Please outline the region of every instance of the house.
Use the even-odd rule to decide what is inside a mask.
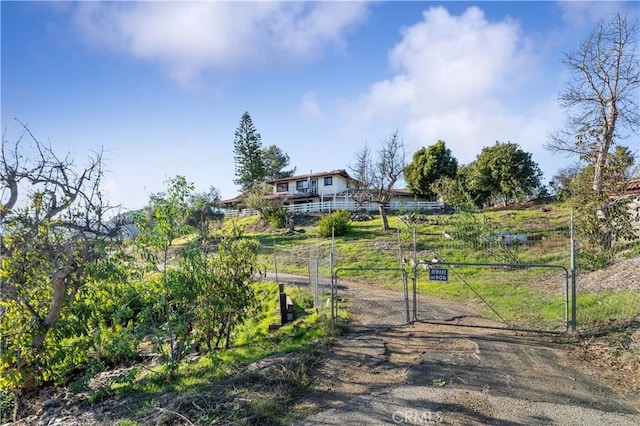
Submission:
[[[345,195],[353,187],[355,187],[356,181],[343,169],[326,172],[318,173],[312,173],[274,180],[267,183],[273,186],[273,194],[277,196],[282,201],[284,206],[317,202],[321,202],[328,198]]]
[[[640,195],[640,178],[636,178],[638,179],[629,180],[626,185],[624,193],[627,194],[636,195]]]
[[[305,204],[324,201],[324,199],[346,193],[352,187],[355,180],[343,169],[326,172],[304,174],[268,181],[267,183],[272,189],[263,195],[268,199],[279,200],[284,207],[289,206]],[[239,210],[246,207],[243,202],[244,197],[242,194],[234,198],[221,201],[226,209]]]
[[[378,209],[378,205],[362,197],[358,189],[357,181],[353,178],[343,169],[332,170],[332,171],[299,175],[274,180],[267,182],[271,190],[265,194],[265,198],[279,201],[284,208],[292,212],[308,212],[331,211],[343,209],[352,211],[359,210],[367,210],[374,211]],[[394,189],[388,208],[396,211],[404,208],[430,210],[436,209],[440,210],[444,207],[442,203],[416,200],[408,189]],[[246,207],[243,202],[243,194],[232,199],[221,201],[228,212],[234,211],[238,212],[243,211]],[[251,214],[247,210],[244,214]]]
[[[629,206],[628,204],[629,211],[635,220],[633,221],[636,232],[640,233],[640,178],[636,178],[628,181],[625,187],[624,196],[629,199]]]

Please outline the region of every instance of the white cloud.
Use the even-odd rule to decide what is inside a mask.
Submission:
[[[224,2],[88,2],[79,4],[76,10],[74,22],[84,39],[93,45],[128,54],[135,58],[157,62],[167,69],[172,78],[185,83],[199,76],[202,71],[212,69],[233,69],[243,66],[251,67],[272,65],[290,61],[309,60],[321,54],[328,48],[343,49],[343,36],[352,27],[362,22],[366,16],[367,6],[362,2],[325,2],[313,3],[291,2]]]
[[[562,12],[563,20],[574,29],[589,29],[601,18],[620,12],[625,4],[632,4],[635,2],[601,1],[562,1],[558,3]],[[637,3],[635,7],[637,8]]]
[[[541,153],[547,127],[543,126],[536,132],[531,132],[534,123],[541,124],[533,113],[545,113],[526,103],[524,91],[527,87],[526,83],[537,77],[537,58],[533,51],[531,41],[524,36],[518,23],[509,18],[499,21],[488,21],[479,7],[471,7],[459,16],[453,16],[443,7],[433,7],[423,12],[423,20],[401,31],[402,38],[391,50],[388,58],[395,75],[388,79],[373,83],[367,92],[358,99],[342,106],[347,122],[347,131],[352,134],[359,134],[375,128],[379,131],[378,138],[395,129],[399,129],[412,151],[442,139],[462,163],[473,161],[482,148],[497,141],[512,141],[533,152]]]

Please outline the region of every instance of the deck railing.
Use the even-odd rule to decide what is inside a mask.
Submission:
[[[329,212],[338,210],[361,211],[373,212],[378,211],[378,204],[370,202],[359,204],[352,200],[336,199],[322,201],[296,204],[292,204],[283,206],[284,209],[291,213],[302,213]],[[384,207],[388,211],[444,211],[445,206],[442,202],[419,201],[403,201],[393,200]],[[258,214],[258,211],[253,209],[243,209],[241,210],[225,210],[225,216],[248,216]]]

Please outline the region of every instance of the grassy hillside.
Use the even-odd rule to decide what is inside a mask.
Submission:
[[[185,347],[185,355],[169,379],[161,357],[152,354],[154,345],[146,338],[136,350],[144,358],[136,360],[128,342],[118,340],[124,333],[128,317],[161,311],[161,306],[153,308],[161,298],[157,274],[146,275],[146,281],[123,286],[116,282],[98,287],[108,303],[100,307],[118,320],[99,329],[105,336],[104,351],[126,354],[122,359],[113,358],[107,367],[99,363],[71,381],[66,388],[76,400],[89,406],[107,405],[107,419],[125,424],[177,422],[177,412],[200,424],[211,424],[220,421],[257,424],[287,424],[297,413],[283,414],[283,407],[292,406],[298,395],[309,386],[309,373],[319,349],[333,333],[325,309],[315,310],[310,288],[291,286],[286,291],[294,300],[297,320],[275,330],[269,326],[279,322],[277,274],[295,274],[310,278],[316,269],[321,281],[326,284],[333,268],[341,280],[356,280],[398,290],[402,288],[402,274],[407,274],[411,288],[415,272],[418,319],[429,319],[430,312],[422,308],[421,302],[441,298],[472,307],[485,317],[523,328],[562,331],[567,316],[566,269],[570,269],[570,211],[560,204],[545,204],[514,210],[491,211],[482,214],[426,215],[407,213],[389,216],[391,230],[382,232],[380,219],[351,223],[351,229],[343,236],[332,239],[318,237],[317,222],[320,216],[296,216],[294,233],[281,229],[271,229],[256,217],[230,219],[220,225],[225,231],[242,229],[245,236],[259,240],[258,272],[269,275],[252,287],[259,303],[231,336],[231,349],[207,352]],[[578,325],[581,330],[640,319],[640,291],[632,286],[601,286],[602,278],[587,286],[579,286],[585,274],[578,278]],[[449,269],[449,281],[430,281],[426,267],[413,266],[414,260]],[[3,392],[0,407],[5,420],[11,401],[11,393]],[[129,300],[125,307],[110,307],[109,303],[118,300]],[[188,243],[186,239],[176,244],[175,250]],[[638,256],[632,247],[625,256]]]
[[[571,284],[570,209],[562,204],[551,203],[508,210],[485,211],[481,214],[425,215],[409,213],[390,216],[391,231],[382,232],[380,219],[375,217],[370,221],[351,223],[351,231],[333,241],[329,238],[319,238],[316,229],[317,216],[296,216],[296,232],[290,235],[283,230],[270,230],[260,225],[257,217],[235,219],[232,224],[245,229],[261,242],[260,262],[267,271],[308,275],[310,266],[317,264],[320,275],[330,277],[330,250],[334,247],[333,266],[341,279],[355,279],[397,289],[403,287],[399,272],[379,270],[383,268],[403,268],[411,279],[413,260],[483,264],[503,263],[509,265],[501,268],[488,265],[456,265],[452,268],[449,281],[444,283],[429,280],[425,269],[418,267],[416,285],[418,294],[478,304],[484,316],[513,324],[517,327],[561,331],[566,321]],[[583,288],[579,285],[587,273],[578,267],[578,326],[584,330],[614,321],[631,321],[639,314],[640,292],[633,289]],[[638,252],[632,248],[626,251],[627,258]]]

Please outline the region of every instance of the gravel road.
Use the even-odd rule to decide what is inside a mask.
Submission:
[[[568,345],[548,337],[505,331],[415,323],[407,326],[402,292],[356,283],[346,283],[340,294],[350,302],[353,319],[345,334],[338,338],[319,361],[315,378],[315,390],[303,403],[314,408],[315,414],[301,421],[299,425],[381,425],[392,424],[515,425],[549,424],[564,425],[604,424],[609,425],[640,425],[640,392],[624,394],[602,384],[597,371],[583,361],[570,359]],[[439,310],[441,316],[474,318],[473,308],[432,299],[430,309]],[[475,318],[476,325],[481,325],[483,319]]]

